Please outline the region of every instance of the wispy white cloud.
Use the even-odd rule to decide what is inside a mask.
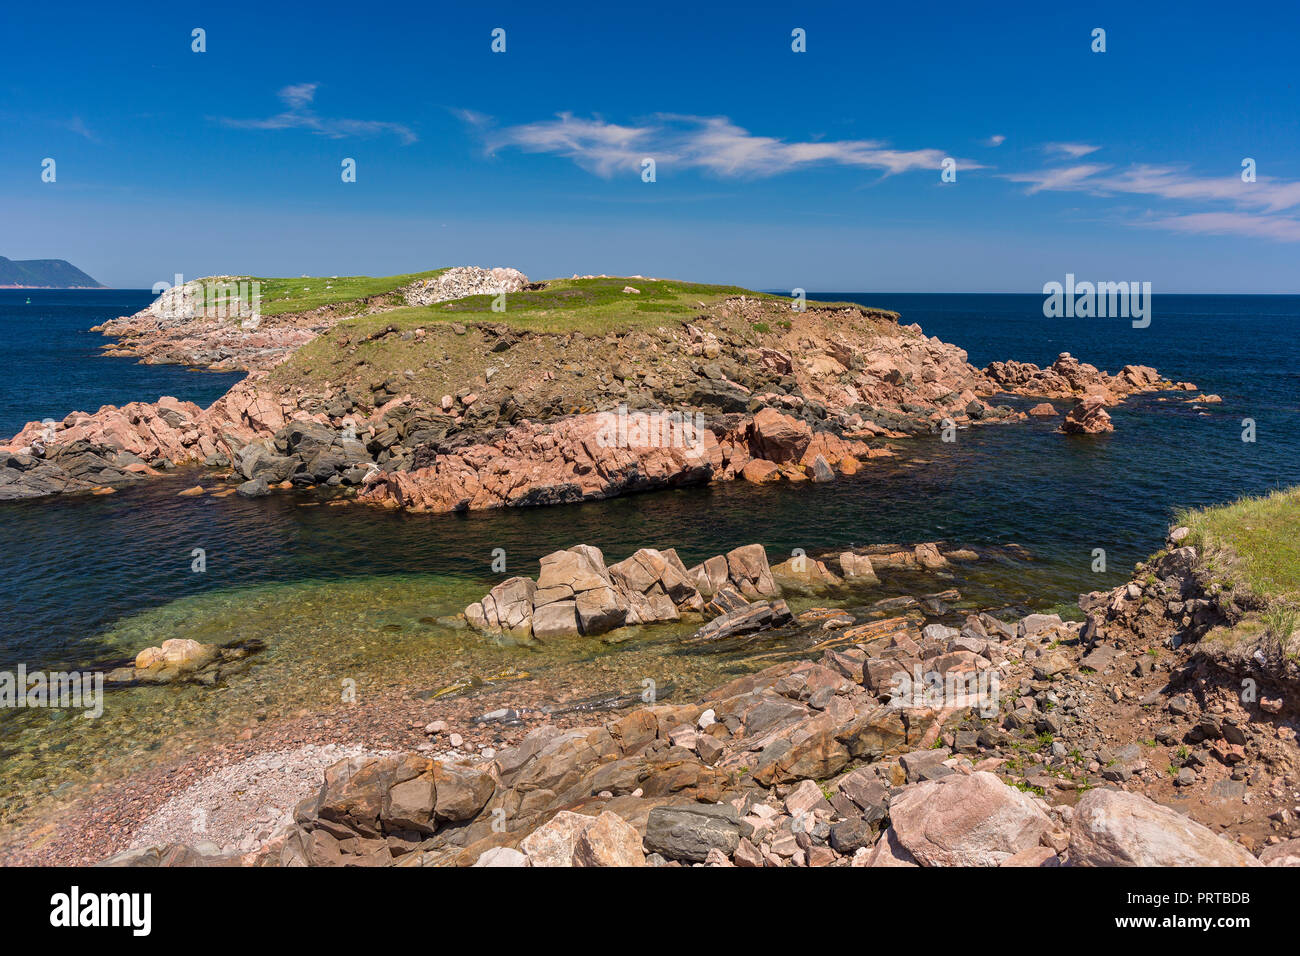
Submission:
[[[318,115],[312,108],[319,83],[301,83],[287,86],[278,91],[277,96],[287,106],[283,112],[261,119],[218,118],[218,122],[230,128],[261,130],[303,129],[330,138],[369,137],[387,134],[395,135],[404,143],[414,143],[418,138],[413,130],[404,124],[384,121],[325,117]]]
[[[1237,170],[1218,176],[1197,175],[1180,166],[1137,164],[1121,169],[1105,164],[1078,164],[1003,174],[1006,179],[1026,185],[1029,195],[1045,191],[1076,191],[1105,197],[1133,196],[1176,203],[1219,203],[1236,207],[1230,210],[1198,210],[1191,212],[1153,213],[1139,224],[1186,232],[1245,235],[1285,241],[1297,241],[1300,220],[1276,214],[1300,207],[1300,182],[1260,176],[1256,182],[1244,182]]]
[[[1097,151],[1102,147],[1087,144],[1064,142],[1052,142],[1044,144],[1042,148],[1046,152],[1060,154],[1076,159]]]
[[[1146,224],[1179,232],[1215,235],[1243,235],[1289,242],[1300,242],[1300,219],[1286,216],[1237,212],[1207,212],[1152,219]]]
[[[1228,201],[1267,212],[1277,212],[1300,205],[1300,182],[1261,177],[1256,182],[1246,183],[1236,172],[1215,177],[1196,176],[1179,167],[1136,165],[1117,171],[1105,164],[1083,164],[1064,167],[1049,167],[1028,172],[1003,174],[1007,180],[1029,184],[1029,193],[1047,190],[1070,190],[1091,192],[1100,195],[1128,194],[1148,196],[1171,200]]]
[[[996,147],[1001,145],[1006,141],[1006,136],[1002,134],[994,134],[985,141],[985,145],[991,147]]]
[[[1244,182],[1238,172],[1215,177],[1194,176],[1179,168],[1147,165],[1137,165],[1105,179],[1101,186],[1108,191],[1154,195],[1167,199],[1229,201],[1270,212],[1276,212],[1300,205],[1300,182],[1263,177],[1252,183]]]
[[[89,128],[80,116],[75,116],[61,124],[64,128],[92,142],[99,142],[98,138]]]
[[[489,152],[512,148],[529,152],[559,155],[600,176],[609,177],[620,171],[640,170],[643,159],[653,158],[659,168],[699,169],[721,177],[765,178],[812,166],[835,165],[878,170],[888,175],[915,170],[938,170],[948,153],[934,148],[903,150],[875,140],[818,140],[794,142],[752,133],[724,117],[659,114],[639,125],[614,124],[598,117],[584,118],[567,112],[539,122],[495,128],[484,115],[461,111],[461,117],[482,130]],[[984,168],[973,161],[957,159],[959,170]]]
[[[288,105],[292,108],[303,108],[311,104],[314,99],[319,84],[314,82],[287,86],[279,91],[278,96]]]
[[[1026,183],[1029,187],[1027,191],[1031,194],[1046,190],[1057,190],[1087,188],[1084,184],[1091,181],[1092,176],[1109,168],[1108,166],[1093,164],[1083,164],[1069,167],[1057,167],[1022,173],[1006,173],[1003,177],[1013,182]]]

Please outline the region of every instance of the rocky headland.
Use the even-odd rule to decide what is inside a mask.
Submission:
[[[891,440],[1025,416],[994,401],[999,394],[1033,395],[1076,402],[1061,431],[1093,433],[1111,428],[1105,408],[1134,393],[1193,387],[1163,380],[1151,367],[1127,366],[1114,376],[1064,354],[1048,369],[1011,361],[975,369],[964,351],[876,309],[814,302],[795,312],[789,300],[729,288],[649,279],[601,277],[533,283],[515,270],[466,267],[435,272],[386,290],[382,280],[265,280],[280,292],[254,323],[210,316],[201,306],[205,284],[234,285],[238,276],[198,281],[166,292],[146,310],[98,327],[118,339],[109,351],[146,360],[247,371],[249,376],[206,409],[169,397],[29,424],[0,448],[0,501],[71,492],[106,493],[186,464],[206,466],[215,481],[192,492],[263,495],[275,488],[309,488],[374,504],[435,512],[572,502],[707,481],[829,480],[890,452]]]

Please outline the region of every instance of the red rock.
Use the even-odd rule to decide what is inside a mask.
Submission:
[[[772,408],[763,408],[755,414],[751,427],[751,446],[755,455],[776,463],[799,462],[813,440],[812,428],[806,423],[783,414]]]
[[[747,463],[741,472],[741,476],[744,480],[754,483],[768,483],[780,480],[781,472],[780,467],[769,461],[758,459],[753,459]]]
[[[1059,431],[1065,434],[1097,434],[1113,431],[1113,425],[1101,399],[1093,395],[1080,400],[1067,415],[1061,425]]]

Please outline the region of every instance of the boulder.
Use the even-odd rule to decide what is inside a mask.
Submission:
[[[571,600],[557,601],[534,608],[532,619],[532,635],[542,641],[552,638],[579,634],[579,628],[575,601]],[[467,608],[467,618],[469,613]]]
[[[721,640],[736,636],[769,629],[790,622],[793,618],[785,600],[772,601],[757,601],[726,612],[710,621],[696,632],[692,640],[705,642]]]
[[[362,837],[379,838],[382,834],[380,819],[387,804],[388,793],[393,784],[399,761],[394,757],[376,758],[362,755],[346,759],[330,766],[325,771],[323,784],[316,796],[300,803],[295,812],[296,821],[312,829],[323,821]]]
[[[978,772],[968,775],[956,774],[910,786],[892,800],[889,807],[890,829],[899,844],[923,866],[995,866],[1019,852],[1035,847],[1052,822],[1034,797],[1008,786],[992,773]]]
[[[612,866],[640,867],[645,866],[645,857],[642,847],[642,839],[637,830],[615,813],[604,811],[588,826],[581,832],[576,841],[573,856],[573,865],[583,867]]]
[[[772,577],[765,550],[761,544],[751,544],[731,550],[726,557],[729,578],[741,593],[753,599],[759,597],[779,597],[781,592]]]
[[[1300,867],[1300,838],[1295,838],[1266,848],[1260,852],[1259,857],[1260,862],[1269,867]]]
[[[1205,866],[1259,866],[1259,861],[1238,844],[1219,836],[1206,827],[1175,811],[1138,794],[1108,789],[1095,789],[1085,793],[1076,806],[1070,828],[1069,866],[1147,866],[1182,867]]]
[[[516,849],[505,847],[493,847],[483,852],[472,866],[477,867],[528,867],[528,856]]]
[[[627,623],[629,607],[625,598],[610,585],[581,592],[577,595],[575,606],[580,632],[586,635],[598,635],[623,626]]]
[[[755,414],[751,427],[750,445],[754,457],[779,464],[799,461],[811,442],[813,435],[811,427],[805,422],[793,418],[769,407],[761,409]]]
[[[750,459],[740,471],[740,477],[746,481],[753,483],[767,483],[777,481],[781,478],[781,471],[779,466],[772,462],[762,459]]]
[[[435,784],[432,774],[421,775],[393,786],[388,792],[387,802],[382,814],[386,828],[430,834],[437,830],[434,818],[436,802]]]
[[[770,572],[775,583],[782,588],[791,587],[802,590],[817,591],[843,583],[842,579],[828,568],[824,563],[803,555],[799,555],[771,567]]]
[[[671,859],[702,863],[713,849],[718,849],[729,858],[737,848],[741,834],[736,809],[727,804],[681,807],[654,807],[649,814],[644,842],[645,849]]]
[[[839,557],[839,565],[844,578],[855,583],[871,585],[879,584],[879,580],[875,572],[871,556],[857,554],[853,552],[844,552]]]
[[[902,845],[893,829],[889,828],[885,830],[870,852],[863,855],[861,849],[855,853],[853,865],[869,867],[916,867],[921,865],[906,847]]]
[[[537,828],[520,842],[519,848],[527,857],[530,865],[534,867],[569,867],[574,865],[574,855],[579,838],[595,821],[594,817],[565,810],[561,810],[548,821]]]
[[[547,589],[562,586],[569,588],[574,594],[597,588],[610,586],[611,581],[600,550],[586,545],[579,545],[572,548],[546,555],[540,559],[541,570],[537,583],[538,589]]]
[[[269,495],[270,492],[267,480],[263,476],[243,482],[236,487],[236,493],[243,497],[261,497]]]
[[[479,813],[491,798],[496,788],[496,782],[490,773],[475,768],[453,764],[434,763],[432,778],[436,797],[434,811],[436,817],[439,821],[458,822],[471,819]]]
[[[512,577],[493,587],[477,608],[473,605],[466,609],[466,617],[471,625],[490,632],[502,632],[516,636],[527,637],[532,635],[533,598],[538,586],[530,579],[522,577]]]

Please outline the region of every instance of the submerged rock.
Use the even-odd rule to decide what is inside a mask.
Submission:
[[[236,640],[225,645],[205,644],[189,639],[167,639],[159,646],[145,648],[138,653],[131,665],[110,670],[106,677],[109,684],[127,684],[192,683],[213,685],[230,676],[241,672],[251,665],[251,657],[265,649],[265,643],[258,639]]]

